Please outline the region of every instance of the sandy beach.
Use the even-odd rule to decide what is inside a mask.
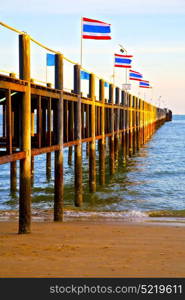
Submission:
[[[0,277],[108,277],[185,277],[185,227],[175,225],[175,226],[148,224],[141,223],[137,224],[111,223],[78,221],[59,223],[49,222],[32,222],[32,233],[27,235],[17,235],[17,221],[12,221],[0,221]]]

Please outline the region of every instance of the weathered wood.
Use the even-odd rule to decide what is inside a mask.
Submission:
[[[0,156],[0,165],[3,164],[4,164],[12,162],[23,159],[26,157],[26,153],[22,151],[20,152],[9,155],[6,155]]]
[[[90,134],[92,138],[92,140],[89,145],[90,146],[89,149],[89,188],[91,192],[95,192],[96,190],[96,150],[95,131],[95,124],[96,120],[95,115],[95,76],[92,72],[92,74],[90,74],[90,88],[89,93],[91,100],[92,98],[91,112],[90,116],[91,120],[91,123]]]
[[[17,179],[16,164],[17,166],[16,161],[12,162],[10,164],[10,190],[12,195],[15,195],[16,191]]]
[[[3,105],[3,137],[7,136],[6,135],[6,107],[4,103]]]
[[[105,107],[104,109],[105,95],[104,80],[100,80],[100,84],[99,82],[100,88],[100,93],[99,98],[102,104],[101,111],[101,126],[100,130],[101,130],[100,134],[102,135],[102,139],[100,140],[99,149],[99,181],[100,185],[104,185],[105,183]]]
[[[37,102],[37,138],[38,148],[41,148],[42,144],[41,141],[42,143],[41,137],[42,139],[42,115],[41,100],[42,100],[40,95],[39,97],[38,95]]]
[[[64,142],[68,142],[68,101],[66,100],[64,100]]]
[[[30,82],[30,37],[25,34],[19,36],[19,69],[20,79],[27,80],[28,84],[25,91],[22,96],[22,125],[21,146],[21,150],[25,152],[25,159],[20,161],[20,184],[19,207],[19,233],[29,233],[31,230],[31,105]]]
[[[132,96],[133,95],[129,94],[129,156],[132,156],[133,152],[133,122],[132,107]]]
[[[109,87],[109,101],[112,105],[111,109],[110,110],[110,130],[111,134],[110,141],[110,157],[109,161],[110,165],[110,173],[112,176],[115,172],[114,157],[114,95],[113,97],[114,88],[113,84],[110,84]]]
[[[59,54],[55,54],[55,88],[60,90],[60,97],[57,102],[56,122],[57,126],[55,129],[56,131],[56,141],[59,146],[59,150],[55,152],[55,175],[54,196],[54,221],[63,221],[63,217],[64,195],[64,190],[63,169],[63,100],[64,102],[63,93],[63,55]]]
[[[83,196],[82,175],[82,147],[81,142],[77,145],[75,145],[75,206],[81,206],[83,202]],[[74,91],[78,96],[78,101],[75,106],[75,140],[77,140],[81,141],[81,98],[80,77],[80,65],[75,65],[74,68]]]
[[[34,156],[32,156],[31,159],[31,186],[35,185],[34,184]]]
[[[69,126],[69,141],[73,141],[74,139],[74,103],[72,102],[70,103],[68,103],[69,109],[68,128]],[[71,165],[72,165],[72,159],[73,147],[71,147],[73,146],[69,147],[68,152],[68,164]]]
[[[90,131],[89,133],[90,130],[90,128],[89,124],[90,126],[89,111],[89,106],[91,105],[86,105],[86,137],[87,139],[90,135]],[[86,155],[88,158],[89,154],[89,143],[86,143]]]
[[[118,166],[119,150],[119,130],[120,114],[120,109],[116,108],[115,111],[115,128],[116,132],[115,137],[115,162],[116,166]],[[117,86],[116,88],[116,92],[115,103],[118,105],[120,105],[120,90]]]
[[[7,151],[7,154],[12,154],[12,112],[11,95],[11,91],[9,90],[7,90],[6,95],[6,129],[7,143],[6,147]]]
[[[47,102],[47,146],[51,146],[51,98],[49,98]],[[46,177],[49,182],[51,179],[51,153],[49,152],[50,153],[46,153]]]

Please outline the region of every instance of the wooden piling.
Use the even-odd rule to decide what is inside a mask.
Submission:
[[[55,88],[60,90],[60,97],[57,101],[56,116],[56,125],[57,125],[55,129],[56,133],[56,142],[59,146],[59,150],[55,151],[55,171],[54,198],[54,221],[63,221],[63,217],[64,195],[64,190],[63,169],[63,100],[63,55],[61,54],[55,54]]]
[[[132,156],[133,152],[133,125],[132,121],[133,123],[132,108],[132,96],[131,94],[127,95],[129,96],[129,156]]]
[[[3,119],[2,121],[3,123],[3,137],[7,136],[6,135],[6,106],[3,102],[3,117],[2,115]]]
[[[20,183],[19,206],[19,233],[21,234],[30,233],[31,229],[31,106],[30,83],[30,38],[27,34],[19,35],[19,67],[20,79],[27,80],[26,90],[23,94],[22,99],[22,127],[21,146],[21,150],[25,152],[25,158],[20,161]]]
[[[75,117],[75,127],[74,125],[75,131],[75,138],[78,142],[78,143],[75,147],[75,206],[79,207],[80,206],[82,205],[83,201],[83,196],[82,175],[82,153],[81,136],[82,132],[81,131],[81,97],[80,76],[80,65],[75,65],[74,68],[74,93],[77,94],[77,99],[78,97],[77,103],[75,103],[75,111],[74,109]]]
[[[127,92],[125,92],[125,136],[126,152],[126,157],[130,156],[129,155],[129,96]]]
[[[74,103],[72,102],[68,104],[69,106],[69,126],[68,124],[69,130],[69,140],[72,141],[74,140]],[[73,148],[71,145],[68,150],[68,164],[71,165],[72,165],[72,160]]]
[[[115,137],[115,162],[116,166],[118,166],[119,150],[119,130],[120,114],[120,109],[118,108],[116,108],[115,119],[115,128],[116,132]],[[120,105],[120,90],[117,86],[115,90],[116,90],[115,104],[118,106]]]
[[[134,96],[132,96],[132,110],[133,108],[132,113],[132,141],[133,139],[132,144],[133,142],[132,154],[135,154],[136,152],[136,97]]]
[[[47,103],[47,146],[51,146],[52,142],[51,131],[51,115],[52,101],[51,97],[49,97]],[[50,181],[51,179],[51,152],[47,152],[49,153],[46,153],[46,177],[47,181]],[[51,87],[51,84],[49,83],[47,83],[47,87]]]
[[[97,122],[97,120],[95,116],[95,76],[92,72],[92,74],[90,74],[89,87],[89,94],[92,101],[92,104],[90,108],[91,127],[90,128],[90,136],[92,137],[92,141],[89,144],[89,188],[90,192],[95,192],[96,190],[96,150],[95,131],[95,122]]]
[[[100,93],[99,98],[102,104],[101,111],[101,129],[100,127],[101,132],[100,133],[102,137],[100,140],[99,147],[99,181],[100,185],[104,185],[105,183],[105,109],[104,105],[105,101],[105,94],[104,89],[105,91],[104,85],[105,83],[103,79],[101,79],[99,83],[100,89]]]
[[[127,122],[126,124],[127,119],[125,118],[127,118],[126,113],[126,94],[124,90],[122,90],[121,93],[121,105],[125,108],[122,111],[123,116],[122,129],[123,129],[122,136],[121,145],[122,145],[123,161],[124,166],[126,164],[127,150],[126,152],[127,148],[126,143],[127,142],[126,138],[126,134]]]
[[[111,84],[109,86],[109,103],[111,103],[111,108],[110,113],[111,111],[110,122],[110,129],[111,135],[109,143],[110,142],[109,148],[110,146],[110,157],[109,161],[110,167],[110,175],[113,175],[115,173],[114,156],[114,95],[114,86],[115,85]]]

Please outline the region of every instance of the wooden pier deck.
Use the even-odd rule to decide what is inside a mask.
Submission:
[[[55,152],[55,174],[54,197],[54,221],[63,221],[64,196],[63,191],[64,187],[63,168],[63,148],[68,147],[69,151],[68,162],[71,163],[72,151],[74,151],[75,193],[74,204],[80,207],[83,203],[82,160],[82,143],[87,143],[87,149],[89,157],[89,188],[92,193],[96,191],[96,142],[98,139],[99,163],[99,184],[105,184],[105,165],[107,138],[109,142],[109,164],[110,174],[114,174],[116,161],[117,161],[120,149],[124,159],[136,153],[140,148],[152,135],[160,125],[171,119],[171,112],[165,109],[158,108],[110,83],[108,100],[105,96],[105,82],[102,78],[98,79],[99,89],[99,99],[97,100],[95,94],[95,87],[96,75],[91,72],[89,82],[89,92],[88,97],[83,97],[81,92],[80,65],[74,64],[73,88],[72,92],[66,92],[63,85],[64,79],[64,72],[63,63],[65,58],[61,53],[55,52],[55,84],[53,88],[49,83],[44,86],[36,84],[31,78],[30,45],[33,40],[25,33],[19,33],[19,37],[19,79],[12,73],[7,76],[0,74],[0,107],[2,114],[2,135],[0,139],[0,164],[10,163],[10,188],[12,192],[16,189],[17,161],[20,162],[19,216],[19,233],[29,233],[31,229],[31,185],[34,166],[34,156],[46,153],[46,161],[47,177],[51,175],[51,152]]]

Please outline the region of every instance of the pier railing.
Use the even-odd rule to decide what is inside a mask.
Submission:
[[[16,191],[16,162],[20,161],[19,217],[19,233],[28,233],[31,229],[31,188],[33,180],[34,156],[46,153],[46,169],[47,177],[51,177],[51,152],[55,152],[54,216],[54,221],[63,221],[64,196],[63,161],[63,148],[68,146],[68,164],[72,163],[72,153],[74,149],[75,197],[74,201],[76,206],[81,206],[83,202],[82,159],[82,143],[87,143],[87,152],[89,156],[89,188],[92,193],[96,191],[96,143],[98,139],[99,161],[99,182],[102,186],[105,182],[105,161],[107,142],[109,140],[108,146],[110,150],[109,155],[109,164],[110,174],[114,174],[120,149],[124,160],[136,153],[144,143],[148,140],[158,127],[171,118],[169,110],[159,108],[109,83],[109,98],[105,98],[105,80],[98,77],[99,87],[99,96],[97,101],[95,94],[95,82],[97,78],[95,74],[90,73],[89,82],[89,92],[87,98],[81,94],[81,66],[69,60],[59,53],[39,43],[26,34],[14,29],[7,25],[0,23],[9,29],[15,31],[19,34],[19,78],[13,72],[8,75],[0,74],[0,106],[2,114],[2,124],[0,142],[0,164],[10,163],[10,191]],[[30,45],[31,41],[55,54],[55,84],[53,88],[48,82],[44,85],[36,84],[30,75],[31,66],[30,57]],[[69,91],[64,90],[64,59],[74,65],[73,90]]]

